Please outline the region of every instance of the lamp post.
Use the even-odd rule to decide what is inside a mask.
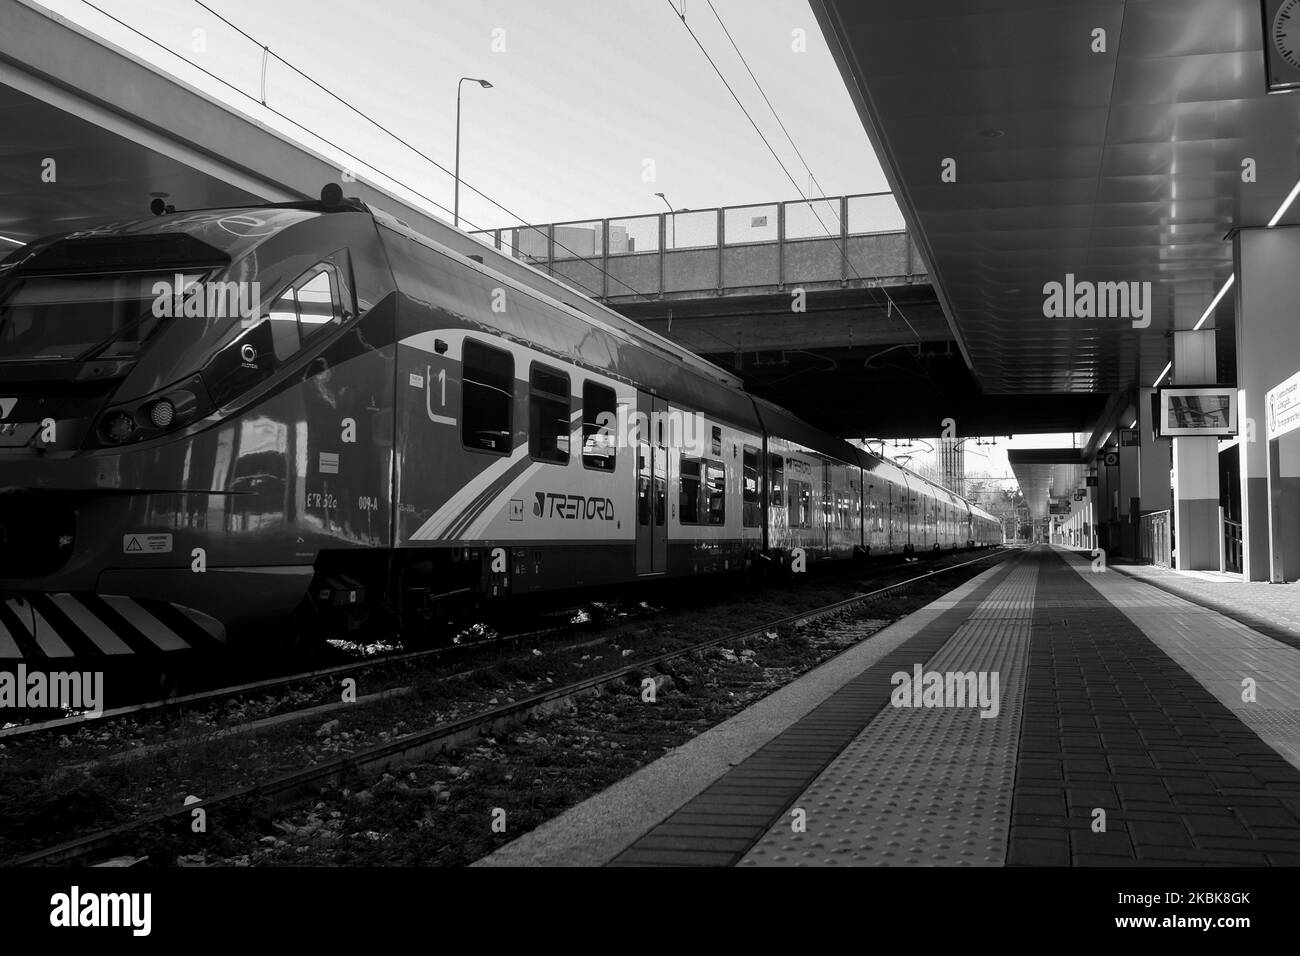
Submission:
[[[478,83],[484,89],[492,89],[492,84],[487,80],[468,77],[461,77],[458,82],[457,91],[455,150],[454,222],[454,226],[458,228],[459,222],[459,192],[460,178],[459,174],[460,158],[461,99],[461,85],[467,80]]]
[[[672,226],[670,244],[672,248],[675,248],[675,216],[677,212],[686,212],[691,210],[684,207],[680,209],[674,209],[663,192],[657,192],[653,194],[662,199],[671,214],[670,221]]]

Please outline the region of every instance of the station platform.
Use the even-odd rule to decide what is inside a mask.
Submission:
[[[1013,557],[866,640],[621,782],[495,852],[477,865],[1012,866],[1300,865],[1300,650],[1287,615],[1260,601],[1250,610],[1287,642],[1210,608],[1128,573],[1094,570],[1087,556],[1040,545]],[[964,696],[960,679],[906,695],[900,678],[967,674],[983,694]]]

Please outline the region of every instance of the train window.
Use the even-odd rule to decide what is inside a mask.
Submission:
[[[769,485],[771,498],[770,507],[781,507],[785,506],[784,495],[784,460],[782,456],[773,455],[769,457]]]
[[[711,430],[711,453],[715,456],[721,457],[722,453],[722,445],[721,428],[718,426],[713,426]]]
[[[607,428],[602,428],[601,421],[602,415],[608,416],[605,420],[607,424],[615,420],[617,414],[616,397],[614,390],[586,380],[583,387],[583,440],[582,459],[585,467],[606,471],[613,471],[616,463],[616,442],[612,424]]]
[[[689,459],[682,457],[680,466],[679,519],[682,524],[700,524],[701,461],[697,459]]]
[[[463,351],[463,385],[462,442],[468,448],[502,454],[510,453],[514,384],[513,357],[507,352],[467,338]]]
[[[305,276],[306,281],[295,284],[298,303],[301,334],[304,341],[323,330],[339,322],[341,315],[340,299],[336,276],[332,266],[323,265],[313,274]]]
[[[275,356],[282,361],[287,359],[297,352],[300,346],[298,315],[294,295],[294,290],[290,287],[269,308],[268,313]]]
[[[565,464],[570,458],[570,380],[568,375],[533,363],[530,373],[529,451],[532,458],[547,462]]]
[[[720,525],[725,524],[725,470],[722,463],[709,461],[705,463],[707,473],[706,482],[706,489],[708,505],[708,523],[712,525]]]
[[[742,513],[742,523],[744,527],[758,527],[761,519],[759,479],[759,453],[757,448],[744,446],[742,464],[743,468],[742,481],[743,508]]]
[[[650,447],[648,443],[642,442],[638,447],[638,521],[641,526],[650,526],[650,503],[651,484],[650,475],[650,461],[649,457]]]
[[[277,359],[284,361],[296,353],[301,344],[321,331],[339,323],[343,314],[337,273],[333,264],[321,263],[313,267],[301,276],[275,300],[269,308],[267,317],[271,324],[271,335]]]
[[[17,280],[0,302],[0,362],[9,361],[132,357],[138,353],[147,340],[161,328],[173,311],[154,311],[160,303],[168,307],[179,294],[172,283],[176,275],[132,274],[45,277],[38,276]],[[182,291],[204,276],[198,274],[186,274],[179,277]]]
[[[794,528],[811,528],[811,485],[807,482],[791,479],[788,483],[789,511],[789,527]]]

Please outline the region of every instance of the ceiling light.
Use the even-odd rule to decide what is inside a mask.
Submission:
[[[1287,197],[1279,207],[1267,225],[1270,228],[1275,226],[1285,213],[1300,192],[1300,180],[1298,180],[1291,190]]]
[[[1203,314],[1193,328],[1193,330],[1199,330],[1213,312],[1223,297],[1235,281],[1235,273],[1229,276],[1217,293]]]

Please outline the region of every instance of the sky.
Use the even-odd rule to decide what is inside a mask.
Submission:
[[[203,0],[250,40],[191,0],[40,0],[43,6],[352,169],[360,176],[450,221],[453,198],[457,86],[461,76],[487,79],[493,88],[463,83],[461,150],[461,226],[472,229],[655,213],[664,208],[659,192],[678,210],[882,191],[889,187],[806,0],[391,0],[375,4],[322,0]],[[1006,448],[1069,446],[1074,437],[1038,435],[968,449],[968,471],[1008,476]],[[271,57],[265,77],[266,104],[312,131],[306,134],[262,107],[262,44],[429,158],[423,158]],[[685,3],[686,21],[763,134],[758,133],[678,16]],[[913,464],[922,464],[925,446],[915,446]],[[764,92],[790,135],[782,132]]]
[[[753,71],[825,195],[882,191],[889,188],[806,0],[523,0],[394,0],[380,4],[316,0],[204,0],[258,43],[241,36],[191,0],[93,0],[97,6],[164,45],[152,45],[79,0],[41,0],[48,8],[279,129],[284,125],[255,102],[199,74],[186,59],[260,99],[261,43],[448,169],[454,169],[456,92],[460,76],[489,79],[493,88],[463,85],[461,152],[461,215],[473,228],[649,213],[664,209],[655,192],[664,192],[675,209],[792,199],[809,193],[809,175],[745,68]],[[267,71],[267,104],[444,207],[452,207],[453,179],[274,61]],[[683,2],[687,20],[785,165],[777,162],[678,17]],[[742,63],[719,23],[720,17],[746,60]],[[466,190],[467,183],[491,197],[500,207]],[[362,178],[389,185],[361,168]]]

